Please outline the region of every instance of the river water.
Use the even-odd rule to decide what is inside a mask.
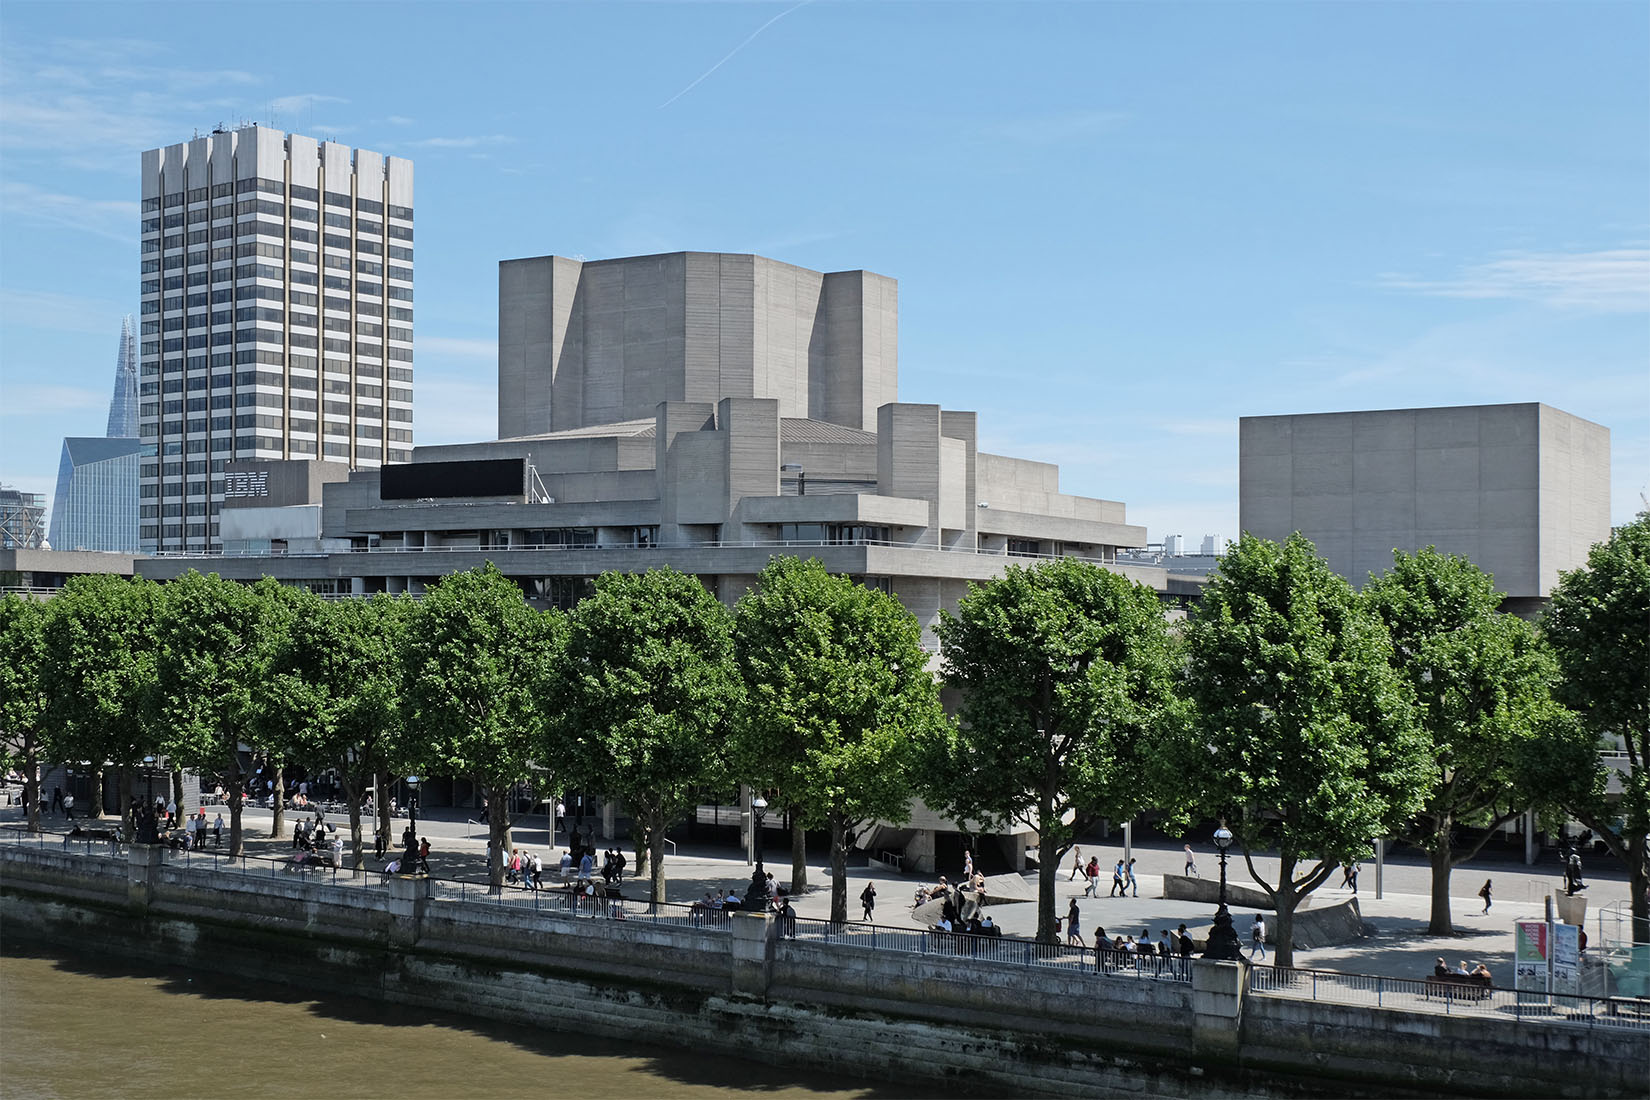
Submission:
[[[119,962],[8,939],[0,947],[0,1098],[166,1097],[170,1100],[216,1100],[221,1097],[446,1098],[485,1100],[512,1097],[628,1098],[635,1097],[888,1098],[912,1094],[908,1087],[877,1085],[805,1070],[447,1015],[212,976],[204,972]]]

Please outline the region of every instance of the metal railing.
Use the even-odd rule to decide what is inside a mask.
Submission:
[[[807,918],[781,919],[780,935],[784,938],[868,949],[945,957],[1026,967],[1053,968],[1112,976],[1179,982],[1190,982],[1190,960],[1071,945],[1047,944],[1021,938],[884,926],[854,922],[837,923]]]
[[[1599,997],[1509,989],[1445,979],[1419,980],[1260,965],[1250,967],[1250,990],[1257,994],[1305,999],[1331,1003],[1459,1015],[1486,1016],[1513,1022],[1625,1028],[1650,1032],[1650,999]]]

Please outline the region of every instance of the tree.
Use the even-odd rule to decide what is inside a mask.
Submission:
[[[1174,653],[1160,604],[1153,590],[1090,563],[1061,558],[1026,567],[1011,565],[1003,576],[971,587],[954,615],[943,613],[939,625],[946,683],[963,693],[959,727],[923,785],[926,801],[954,817],[987,823],[1021,822],[1037,830],[1039,854],[1038,940],[1055,942],[1055,889],[1060,857],[1098,818],[1128,819],[1152,801],[1145,754],[1173,711]]]
[[[1562,574],[1541,623],[1557,659],[1562,676],[1555,693],[1597,736],[1620,745],[1628,760],[1619,800],[1611,807],[1601,798],[1588,798],[1572,806],[1572,812],[1598,836],[1629,871],[1634,943],[1650,942],[1650,512],[1644,512],[1590,550],[1586,567]]]
[[[741,691],[732,642],[731,616],[696,578],[665,568],[638,575],[606,573],[597,580],[595,592],[569,612],[569,634],[558,684],[563,710],[552,727],[561,750],[577,749],[581,782],[625,802],[646,846],[652,900],[666,901],[663,859],[665,831],[694,806],[698,788],[724,777],[721,752]]]
[[[1390,835],[1418,809],[1426,781],[1426,746],[1416,727],[1412,694],[1391,667],[1391,640],[1383,623],[1319,557],[1310,541],[1297,533],[1281,544],[1245,535],[1229,552],[1189,618],[1184,686],[1192,709],[1189,722],[1172,750],[1181,785],[1173,802],[1181,819],[1191,812],[1227,819],[1252,874],[1276,906],[1276,965],[1291,966],[1294,909],[1339,865],[1368,857],[1373,838]],[[1254,851],[1276,848],[1281,866],[1276,883],[1263,880],[1252,863]]]
[[[155,744],[153,720],[156,703],[156,620],[157,586],[152,582],[109,575],[87,575],[70,579],[49,603],[43,635],[46,653],[45,682],[49,697],[48,716],[60,758],[115,762],[118,767],[121,822],[127,838],[133,835],[130,770]]]
[[[0,595],[0,735],[6,766],[21,766],[24,776],[24,797],[28,832],[41,832],[39,762],[44,735],[47,698],[43,675],[45,656],[43,639],[44,609],[41,603],[16,594]]]
[[[301,600],[298,614],[273,655],[264,695],[274,724],[291,732],[287,749],[293,759],[337,769],[343,789],[350,819],[352,868],[363,867],[362,806],[378,772],[409,754],[397,741],[404,728],[401,704],[403,667],[402,653],[411,600],[379,594],[369,599],[324,600],[309,594]]]
[[[737,724],[743,774],[756,778],[758,786],[778,787],[789,804],[800,807],[807,823],[828,825],[831,835],[831,921],[846,922],[848,910],[846,856],[865,825],[876,819],[904,822],[913,796],[913,775],[925,743],[940,735],[947,724],[921,642],[921,624],[893,597],[827,572],[818,561],[779,556],[764,569],[757,588],[740,599],[735,610],[735,645],[746,693]]]
[[[547,695],[547,680],[564,639],[564,625],[559,613],[537,611],[526,603],[522,590],[490,563],[478,569],[449,575],[428,590],[408,615],[404,651],[404,694],[419,744],[406,762],[429,773],[465,776],[486,792],[489,830],[489,884],[494,893],[503,890],[504,855],[512,849],[509,794],[517,784],[530,778],[536,735],[544,725],[541,702]]]
[[[157,680],[159,718],[167,732],[168,753],[179,763],[223,777],[230,805],[230,857],[243,855],[244,772],[241,759],[242,746],[254,746],[260,722],[254,694],[267,673],[271,653],[286,623],[281,619],[285,605],[278,583],[267,578],[249,586],[192,570],[162,587],[157,625]]]
[[[1552,701],[1551,689],[1558,670],[1532,625],[1501,611],[1492,578],[1464,557],[1444,555],[1429,547],[1413,555],[1395,551],[1393,568],[1366,586],[1364,597],[1389,628],[1393,644],[1393,665],[1416,696],[1418,726],[1428,745],[1428,773],[1421,810],[1395,834],[1428,852],[1432,872],[1430,935],[1453,935],[1449,889],[1452,868],[1475,857],[1497,828],[1531,806],[1551,806],[1576,779],[1591,780],[1597,740],[1583,731]],[[1457,849],[1454,838],[1458,824],[1481,829],[1479,840]]]

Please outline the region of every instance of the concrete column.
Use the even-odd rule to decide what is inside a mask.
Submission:
[[[754,865],[755,859],[755,833],[752,807],[752,790],[748,784],[741,784],[739,791],[740,819],[741,835],[745,849],[747,866]]]
[[[1524,859],[1525,865],[1534,865],[1537,856],[1536,835],[1536,817],[1534,809],[1525,812],[1523,826],[1525,851]]]
[[[609,799],[603,802],[601,814],[602,833],[604,841],[611,842],[615,835],[615,827],[614,823],[615,813],[613,800]]]
[[[765,998],[770,984],[777,925],[770,914],[737,912],[731,915],[732,973],[733,993],[752,997]]]
[[[421,924],[430,895],[430,880],[426,875],[394,875],[389,882],[389,898],[387,908],[391,919],[388,934],[391,947],[412,947],[420,937]]]
[[[1240,962],[1217,961],[1193,958],[1192,963],[1193,1049],[1196,1056],[1236,1057],[1240,1044],[1242,1006],[1248,983],[1247,963]]]
[[[128,852],[128,902],[133,908],[141,910],[147,909],[151,900],[154,879],[158,870],[165,862],[165,848],[158,845],[132,844]]]

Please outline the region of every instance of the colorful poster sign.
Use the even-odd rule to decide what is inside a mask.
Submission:
[[[1546,991],[1548,979],[1548,957],[1549,951],[1548,924],[1543,921],[1517,921],[1515,927],[1515,987],[1521,990],[1530,989]]]
[[[1573,993],[1578,991],[1580,966],[1579,953],[1579,926],[1568,924],[1555,924],[1552,928],[1551,948],[1553,981],[1552,992]]]

